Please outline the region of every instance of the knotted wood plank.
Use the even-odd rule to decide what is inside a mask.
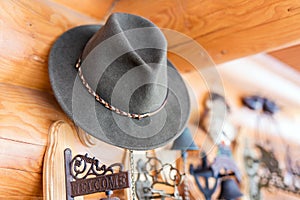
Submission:
[[[292,67],[299,72],[300,72],[300,45],[296,45],[294,46],[274,51],[269,53],[272,56],[278,59],[283,62]]]
[[[47,136],[48,130],[52,122],[59,119],[63,119],[68,120],[65,114],[61,110],[54,97],[54,96],[48,93],[31,89],[24,88],[19,86],[15,86],[8,84],[0,83],[0,91],[2,91],[0,97],[0,137],[3,139],[7,139],[15,141],[33,144],[42,145],[42,146],[46,145],[47,140]]]
[[[0,152],[0,168],[5,168],[14,170],[18,170],[37,173],[41,173],[42,169],[43,158],[45,149],[45,146],[37,145],[21,142],[17,142],[12,140],[4,139],[0,139],[0,147],[1,145]]]
[[[110,13],[111,9],[114,5],[116,0],[83,0],[85,1],[79,0],[71,0],[73,1],[65,0],[51,0],[61,5],[63,5],[67,7],[82,13],[89,16],[99,19],[103,19],[104,18]]]
[[[197,1],[193,0],[183,1],[153,1],[149,2],[141,1],[125,1],[121,0],[111,5],[111,12],[127,12],[144,16],[163,28],[169,28],[185,34],[198,42],[205,47],[215,62],[219,63],[279,47],[283,45],[289,45],[299,42],[300,28],[300,8],[300,2],[295,0],[281,1],[244,1],[238,0],[233,2],[207,1]],[[24,0],[18,1],[9,0],[0,2],[0,10],[3,16],[0,22],[1,32],[1,44],[4,48],[0,48],[0,81],[48,91],[52,91],[49,82],[47,68],[47,57],[51,46],[59,35],[71,27],[82,24],[99,23],[101,22],[89,16],[99,4],[95,4],[95,8],[92,0],[85,3],[75,4],[69,9],[51,1],[43,0],[32,4]],[[186,63],[180,62],[172,55],[170,57],[179,67],[181,71],[186,72],[190,70]],[[64,0],[54,0],[68,6],[72,6]],[[184,44],[185,41],[178,41],[178,45]],[[106,8],[109,3],[102,5]],[[74,11],[79,9],[81,13]],[[103,12],[101,7],[99,13]]]
[[[166,28],[178,31],[187,35],[201,44],[210,54],[216,63],[220,63],[237,58],[265,51],[288,44],[300,43],[300,14],[300,2],[295,0],[281,1],[271,1],[267,0],[257,1],[245,0],[225,1],[212,1],[182,0],[176,1],[170,0],[148,1],[120,0],[116,5],[112,11],[121,11],[140,15],[150,19],[161,28]],[[184,44],[184,41],[178,41],[178,45]]]
[[[19,196],[19,199],[23,197],[23,196],[42,197],[42,175],[41,173],[37,173],[11,169],[1,168],[0,173],[1,178],[0,185],[0,192],[1,196],[5,197],[5,199],[10,199],[10,196]]]
[[[9,0],[0,2],[0,14],[1,12],[0,26],[0,82],[3,82],[46,91],[51,91],[48,75],[47,61],[50,48],[59,35],[72,27],[84,24],[98,23],[99,21],[78,12],[72,10],[53,2],[47,0],[35,1],[35,2],[23,0],[18,1]]]

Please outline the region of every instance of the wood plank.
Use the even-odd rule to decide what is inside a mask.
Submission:
[[[202,45],[210,54],[216,63],[220,63],[237,58],[242,57],[264,51],[291,43],[300,43],[300,24],[298,23],[300,19],[300,2],[295,0],[281,1],[270,1],[264,0],[260,1],[242,0],[237,0],[228,2],[220,1],[204,1],[190,0],[186,1],[182,0],[176,1],[171,0],[165,1],[149,1],[120,0],[116,5],[112,12],[121,11],[141,15],[151,20],[160,27],[171,29],[181,32],[194,39]],[[179,45],[183,41],[177,41]]]
[[[0,82],[10,83],[13,84],[41,90],[51,91],[48,75],[47,62],[48,55],[50,48],[57,37],[65,31],[75,26],[84,24],[97,23],[98,21],[93,18],[84,15],[53,2],[46,0],[37,1],[33,2],[24,0],[17,1],[11,0],[0,1],[0,11],[1,15],[0,24],[0,40],[1,44],[0,53]]]
[[[124,150],[105,143],[88,136],[85,132],[80,129],[76,132],[75,127],[61,120],[60,121],[54,122],[49,130],[49,136],[47,148],[44,158],[43,177],[43,182],[44,194],[45,200],[49,200],[64,199],[66,193],[65,189],[64,172],[65,165],[64,164],[64,151],[66,148],[70,148],[72,152],[73,157],[79,154],[84,155],[88,152],[89,157],[94,157],[98,159],[101,165],[104,164],[108,166],[116,162],[121,163],[124,156]],[[89,195],[88,199],[95,199],[95,196],[99,197],[104,197],[104,193],[98,193],[95,195]],[[119,198],[124,199],[124,192],[125,191],[121,190]],[[84,170],[82,175],[86,173],[89,169],[90,165],[87,163],[86,170]],[[85,135],[88,137],[77,137],[80,135]],[[80,168],[83,166],[81,164]]]
[[[2,160],[2,162],[0,162],[0,168],[3,168],[12,169],[30,172],[41,173],[42,169],[43,158],[45,149],[45,146],[36,145],[20,142],[18,142],[6,139],[0,139],[0,160]]]
[[[296,45],[291,47],[278,50],[270,52],[269,51],[269,55],[270,55],[283,62],[290,66],[299,72],[300,72],[300,45]]]
[[[114,4],[115,0],[83,0],[85,1],[79,0],[71,0],[73,1],[65,0],[51,0],[53,1],[72,9],[73,9],[84,14],[95,18],[102,19],[106,17],[109,13]]]
[[[21,200],[19,199],[26,200],[41,200],[44,198],[40,196],[23,196],[25,195],[20,196],[16,196],[10,195],[8,196],[0,195],[0,199],[11,200]]]
[[[0,98],[0,138],[6,139],[45,146],[47,141],[47,134],[51,123],[59,119],[64,119],[68,121],[66,115],[62,112],[53,95],[48,93],[25,88],[8,84],[0,83],[0,91],[6,91],[1,93]]]
[[[207,1],[195,2],[195,0],[179,1],[126,1],[121,0],[115,4],[113,12],[120,11],[139,14],[148,18],[161,27],[179,31],[194,39],[207,49],[214,61],[218,63],[256,53],[299,41],[300,30],[298,21],[300,20],[299,2],[294,0],[282,1],[245,1],[237,0],[233,2]],[[60,34],[73,26],[90,23],[100,23],[97,20],[69,9],[61,5],[48,0],[42,0],[32,5],[26,0],[16,1],[9,0],[0,2],[0,9],[2,16],[0,23],[2,45],[6,47],[0,49],[0,82],[4,82],[42,90],[51,91],[49,83],[47,68],[47,57],[51,45]],[[181,71],[186,72],[188,67],[185,63],[181,63],[174,59],[177,66],[181,66]],[[80,3],[78,7],[90,4]],[[15,16],[16,11],[21,14]]]
[[[19,196],[21,199],[23,195],[24,196],[42,197],[42,190],[43,192],[42,183],[42,175],[39,173],[27,172],[19,170],[8,169],[2,168],[0,171],[0,175],[1,179],[0,184],[0,192],[1,196],[5,196],[8,198],[11,196]]]

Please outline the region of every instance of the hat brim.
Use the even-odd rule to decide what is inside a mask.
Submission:
[[[79,78],[76,70],[75,65],[87,42],[102,26],[97,25],[86,25],[76,27],[67,31],[58,38],[51,49],[49,57],[49,71],[50,81],[56,98],[63,110],[73,122],[88,133],[105,142],[119,147],[134,150],[147,150],[160,147],[172,141],[181,134],[188,120],[190,111],[190,101],[188,91],[184,82],[180,75],[173,65],[168,60],[168,86],[169,92],[166,104],[162,110],[153,116],[140,120],[128,118],[117,114],[109,110],[95,100],[93,96],[89,94]]]

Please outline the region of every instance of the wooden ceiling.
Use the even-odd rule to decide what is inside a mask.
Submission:
[[[216,63],[220,63],[242,57],[282,48],[280,47],[294,45],[300,43],[300,1],[294,0],[277,1],[273,0],[234,0],[230,1],[208,0],[164,0],[150,1],[142,0],[138,1],[132,0],[75,0],[71,3],[67,0],[43,0],[33,4],[26,0],[14,1],[1,1],[0,36],[1,40],[0,59],[1,64],[0,71],[0,78],[3,82],[51,92],[46,65],[48,53],[52,44],[60,34],[72,27],[85,24],[103,23],[111,12],[126,12],[140,15],[150,19],[160,27],[178,31],[193,39],[204,47]],[[170,59],[180,68],[181,72],[188,72],[192,66],[179,55],[170,55]],[[194,49],[184,48],[188,44],[180,40],[175,42],[169,49],[182,48],[185,53],[193,53]],[[19,68],[23,65],[30,66],[26,71]]]
[[[283,62],[289,66],[300,72],[300,45],[296,45],[294,46],[293,46],[275,51],[268,53],[272,56]]]
[[[127,12],[143,16],[149,19],[162,28],[166,28],[178,31],[186,35],[203,46],[217,64],[238,58],[262,52],[267,52],[287,46],[291,46],[300,43],[300,1],[296,0],[274,1],[276,0],[261,0],[257,1],[249,0],[234,0],[230,1],[208,0],[158,0],[154,1],[144,0],[87,0],[83,2],[79,0],[72,1],[64,0],[52,0],[58,3],[97,19],[104,20],[113,12]],[[299,70],[299,59],[295,55],[300,48],[298,47],[293,47],[283,51],[277,51],[270,54]],[[191,66],[183,59],[177,55],[171,54],[169,57],[177,62],[177,66],[183,66],[180,70],[184,72],[189,71]],[[186,41],[178,41],[170,47],[170,51],[175,46],[185,45]]]

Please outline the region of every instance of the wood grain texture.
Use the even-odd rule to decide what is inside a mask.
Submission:
[[[59,119],[63,119],[68,120],[64,113],[62,112],[53,95],[48,93],[25,88],[19,86],[15,86],[8,84],[0,83],[0,91],[6,91],[1,93],[0,98],[0,138],[5,139],[26,143],[41,145],[43,146],[46,145],[47,137],[47,133],[51,123]]]
[[[109,165],[118,162],[122,162],[124,151],[123,149],[116,148],[110,145],[104,143],[98,140],[94,140],[94,145],[90,144],[88,146],[82,143],[74,126],[63,121],[55,121],[51,126],[49,130],[49,138],[47,148],[44,159],[43,176],[43,187],[44,199],[49,200],[64,199],[66,192],[64,175],[65,177],[64,162],[64,151],[66,148],[70,148],[72,152],[73,157],[78,154],[84,154],[88,153],[89,157],[94,157],[98,159],[101,164]],[[104,197],[104,193],[98,193],[84,198],[85,199],[99,199],[100,197]],[[121,199],[125,199],[123,190],[115,194],[119,194]],[[81,135],[86,134],[81,129],[80,133]],[[78,198],[83,200],[83,196]]]
[[[276,58],[290,66],[299,72],[300,72],[300,45],[296,45],[291,47],[278,50],[271,52],[269,52],[269,56],[270,55]]]
[[[10,83],[16,85],[47,91],[51,91],[48,75],[47,61],[50,48],[57,37],[67,30],[75,26],[84,24],[97,23],[98,21],[93,18],[89,17],[50,1],[46,0],[37,1],[15,0],[8,0],[6,1],[0,1],[0,11],[1,15],[0,24],[0,82]]]
[[[26,200],[41,200],[44,198],[40,196],[28,196],[22,195],[22,197],[18,196],[14,196],[10,195],[9,197],[1,195],[0,194],[0,199],[11,200],[21,200],[19,199]]]
[[[51,94],[44,92],[3,83],[0,83],[0,147],[0,175],[1,176],[0,191],[1,196],[5,199],[38,199],[42,197],[42,184],[41,180],[42,176],[42,166],[45,148],[47,141],[47,132],[52,122],[58,119],[63,119],[68,120],[59,107],[54,98]]]
[[[1,160],[0,164],[0,168],[4,168],[25,171],[30,172],[41,173],[42,169],[43,158],[45,149],[45,146],[29,144],[29,143],[18,142],[16,141],[5,139],[0,139],[0,160]]]
[[[84,14],[98,19],[102,19],[106,17],[110,12],[111,8],[113,7],[116,0],[83,0],[85,1],[79,0],[71,0],[73,1],[65,0],[51,0],[61,5],[63,5],[67,7],[75,10]]]
[[[42,197],[42,174],[40,173],[29,172],[18,170],[9,169],[1,168],[0,173],[1,178],[0,185],[0,194],[6,198],[4,199],[10,199],[10,196],[14,197],[19,196],[19,198],[22,198],[23,196]]]
[[[175,1],[171,0],[165,1],[122,1],[114,2],[112,12],[128,12],[145,16],[162,28],[169,28],[184,34],[195,40],[207,50],[215,62],[219,63],[279,47],[280,46],[299,42],[300,26],[298,22],[300,18],[300,2],[295,0],[281,1],[245,1],[239,0],[228,2],[187,0],[189,1]],[[91,0],[77,4],[72,2],[73,9],[68,9],[64,5],[72,6],[65,0],[43,0],[32,4],[28,1],[23,0],[19,1],[8,0],[0,2],[0,10],[2,17],[0,21],[0,45],[5,48],[0,48],[0,82],[4,82],[51,92],[47,69],[47,57],[52,44],[60,34],[72,27],[83,24],[100,23],[101,20],[86,16],[91,12],[100,4]],[[189,64],[179,61],[171,55],[170,57],[183,73],[189,71]],[[184,41],[178,41],[178,43],[170,46],[170,50],[184,44]],[[111,1],[102,6],[104,10]],[[82,8],[81,13],[75,11]],[[103,12],[101,7],[99,13]],[[20,13],[19,16],[13,13]]]
[[[168,0],[148,1],[144,0],[138,1],[128,0],[112,1],[94,0],[78,1],[71,4],[66,0],[43,0],[37,1],[15,0],[0,1],[0,92],[0,159],[7,162],[0,162],[0,199],[42,199],[42,161],[48,137],[48,131],[51,124],[59,119],[69,122],[54,98],[49,82],[47,66],[48,53],[53,43],[60,34],[72,27],[83,24],[100,23],[103,15],[104,19],[108,12],[123,11],[142,15],[148,18],[161,27],[175,30],[185,34],[205,47],[216,62],[218,63],[286,45],[290,45],[298,42],[300,35],[300,2],[295,0],[278,1],[272,0],[242,0],[224,1]],[[170,46],[170,51],[178,53],[174,56],[170,52],[170,58],[178,65],[181,72],[189,72],[193,67],[182,54],[186,53],[196,59],[198,55],[193,54],[194,50],[189,48],[188,42],[180,40]],[[227,94],[230,98],[230,102],[239,106],[239,97],[244,94],[244,88],[253,88],[251,82],[241,82],[242,76],[237,81],[233,81],[233,77],[227,74]],[[109,164],[121,159],[123,152],[119,149],[102,144],[91,150],[85,146],[80,152],[94,152],[108,156],[102,159]],[[198,101],[202,100],[203,94],[207,89],[204,85],[198,86],[199,81],[195,81],[191,84],[195,90]],[[258,86],[259,91],[265,90],[264,94],[271,95],[275,94],[266,87]],[[290,118],[296,117],[300,123],[299,108],[295,108]],[[92,146],[94,141],[85,136],[80,138]],[[191,193],[198,196],[195,185],[191,184]],[[205,141],[202,136],[197,141],[200,146]],[[238,115],[238,119],[247,119],[248,115]],[[198,156],[191,157],[191,161],[198,161]],[[70,130],[69,125],[64,125],[64,130]],[[300,105],[292,100],[294,105]],[[227,73],[232,74],[230,68]],[[102,8],[96,8],[101,4]],[[195,109],[194,113],[200,111]],[[249,122],[243,125],[248,126]],[[239,86],[234,88],[234,84]],[[252,90],[248,93],[256,92]]]
[[[43,172],[43,195],[45,200],[65,199],[66,195],[65,173],[64,164],[64,149],[66,148],[65,143],[67,142],[66,138],[66,134],[70,133],[70,134],[74,136],[72,128],[62,121],[57,121],[50,126],[49,133],[49,138],[45,154]],[[59,136],[62,142],[62,146],[58,144],[59,140]],[[81,200],[84,198],[80,197]],[[72,139],[72,137],[68,139]]]
[[[300,18],[300,2],[295,0],[284,1],[266,0],[255,1],[247,0],[237,0],[228,2],[220,1],[202,1],[190,0],[186,1],[182,0],[175,1],[171,0],[165,1],[149,1],[119,0],[113,10],[113,12],[120,11],[141,15],[151,20],[161,28],[167,28],[175,30],[185,34],[199,42],[210,54],[216,63],[220,63],[237,58],[242,57],[264,51],[284,45],[288,43],[300,43],[300,26],[299,22]]]

